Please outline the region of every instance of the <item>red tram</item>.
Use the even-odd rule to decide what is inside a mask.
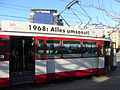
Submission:
[[[114,44],[110,39],[87,37],[81,35],[85,34],[89,34],[89,31],[83,30],[78,30],[75,28],[60,26],[37,24],[21,22],[7,21],[1,21],[0,32],[0,87],[2,87],[19,84],[28,83],[39,83],[46,82],[50,80],[54,80],[64,78],[72,77],[76,77],[92,75],[100,75],[112,71],[116,69],[116,61],[114,53]]]

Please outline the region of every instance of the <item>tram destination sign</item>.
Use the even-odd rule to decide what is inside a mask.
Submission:
[[[64,26],[50,25],[44,24],[40,24],[25,22],[8,21],[1,21],[1,25],[0,23],[1,27],[1,30],[5,31],[14,32],[24,32],[35,33],[42,34],[40,33],[45,34],[56,34],[71,35],[80,35],[89,36],[90,34],[89,30],[84,30],[77,28]]]

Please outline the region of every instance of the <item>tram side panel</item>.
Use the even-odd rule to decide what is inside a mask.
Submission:
[[[46,60],[47,66],[46,68],[47,76],[46,75],[47,80],[51,80],[63,78],[82,76],[97,75],[95,74],[100,75],[105,73],[104,61],[104,57],[95,57],[93,58],[78,58],[74,59],[76,58],[72,59],[54,59]]]
[[[103,57],[95,57],[93,58],[85,58],[69,59],[59,59],[49,60],[45,61],[47,62],[47,75],[48,73],[47,78],[48,78],[52,80],[53,79],[57,79],[71,77],[81,76],[96,75],[100,75],[105,74],[106,70],[105,72],[105,58]],[[114,60],[113,66],[116,67],[116,63]]]
[[[9,74],[9,36],[5,35],[0,35],[0,87],[10,86],[9,85],[9,79],[10,81]]]
[[[99,74],[104,74],[105,70],[104,69],[104,58],[100,58],[100,60],[98,61],[99,58],[97,57],[93,57],[95,58],[84,58],[68,59],[59,59],[49,60],[45,61],[47,62],[47,77],[48,81],[50,78],[51,80],[63,78],[73,77],[80,76],[85,76]],[[99,66],[98,64],[99,63]]]
[[[97,74],[98,75],[105,74],[105,58],[103,57],[99,57],[98,60],[98,67],[96,75]]]
[[[72,59],[57,59],[41,60],[36,60],[35,63],[36,63],[35,66],[35,81],[36,83],[45,82],[49,80],[53,80],[58,79],[72,77],[83,76],[96,75],[96,74],[98,75],[103,74],[105,73],[104,64],[104,57],[96,57],[92,58],[78,58],[74,59],[76,58]]]
[[[39,83],[46,82],[47,69],[46,66],[47,68],[46,61],[46,60],[35,60],[35,83]]]
[[[9,61],[0,61],[0,87],[10,86],[9,85]]]
[[[76,59],[66,59],[56,60],[55,63],[55,72],[56,78],[73,77],[76,76],[86,76],[95,74],[95,71],[97,67],[97,58],[78,58]]]

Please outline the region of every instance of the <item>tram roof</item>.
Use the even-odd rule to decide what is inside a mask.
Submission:
[[[91,33],[90,30],[86,29],[85,30],[78,28],[64,26],[50,25],[44,24],[40,24],[25,22],[9,21],[8,21],[2,20],[4,21],[0,21],[0,31],[2,31],[2,32],[7,34],[8,32],[9,34],[12,33],[12,35],[16,33],[22,34],[25,33],[25,35],[30,35],[34,36],[32,35],[37,36],[37,35],[39,36],[40,34],[45,35],[49,35],[50,37],[54,36],[53,37],[57,36],[58,37],[62,37],[64,36],[68,38],[69,37],[83,38],[86,39],[84,38],[99,40],[111,41],[111,39],[105,38],[101,38],[91,37],[90,34]]]

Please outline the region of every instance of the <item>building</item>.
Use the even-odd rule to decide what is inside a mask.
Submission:
[[[94,29],[90,30],[90,36],[96,37],[100,37],[109,38],[114,42],[116,43],[116,48],[120,49],[120,30],[119,29],[109,28],[105,28],[101,29]]]
[[[35,23],[45,24],[58,25],[63,26],[63,23],[62,18],[61,20],[58,14],[57,15],[57,10],[49,9],[32,9],[30,15],[29,23],[30,22]]]

